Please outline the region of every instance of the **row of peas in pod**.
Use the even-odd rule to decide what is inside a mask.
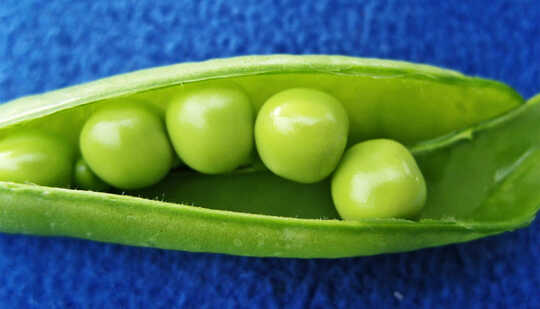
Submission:
[[[339,100],[327,93],[315,89],[299,88],[285,90],[270,97],[256,114],[248,96],[238,86],[197,87],[172,98],[167,106],[164,121],[158,110],[142,102],[125,102],[107,105],[93,113],[83,126],[79,141],[81,158],[75,159],[74,152],[57,137],[40,132],[22,132],[9,137],[0,142],[0,180],[54,186],[68,186],[72,180],[78,188],[104,191],[111,187],[129,190],[151,186],[162,180],[171,168],[183,162],[192,169],[205,174],[229,173],[241,166],[250,164],[255,150],[266,167],[277,176],[301,183],[315,183],[332,175],[331,192],[337,210],[344,220],[377,217],[413,217],[421,210],[426,198],[425,181],[413,157],[405,147],[395,141],[383,139],[366,141],[352,146],[346,151],[349,123],[347,112]]]

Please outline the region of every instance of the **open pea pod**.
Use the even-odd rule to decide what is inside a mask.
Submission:
[[[540,204],[540,97],[525,103],[514,90],[497,82],[464,76],[456,72],[433,67],[402,62],[332,56],[292,56],[278,55],[245,57],[175,65],[125,74],[36,96],[22,98],[0,106],[0,138],[24,129],[46,130],[65,136],[76,145],[82,125],[93,111],[103,105],[131,100],[149,102],[159,110],[166,108],[170,96],[191,88],[225,82],[236,84],[246,92],[257,110],[273,93],[292,87],[308,87],[323,90],[333,95],[343,103],[350,119],[349,143],[377,137],[393,138],[410,146],[426,179],[428,190],[427,203],[418,220],[378,219],[355,221],[340,221],[331,200],[328,181],[312,184],[299,184],[274,176],[256,163],[228,175],[210,176],[179,169],[158,184],[140,191],[103,193],[6,182],[0,182],[0,232],[79,237],[93,240],[159,248],[259,256],[300,257],[344,257],[404,251],[470,240],[522,227],[532,222]]]

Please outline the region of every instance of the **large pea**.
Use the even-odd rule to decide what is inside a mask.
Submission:
[[[413,157],[407,148],[395,141],[384,139],[377,139],[356,144],[346,151],[341,162],[333,176],[331,186],[332,195],[335,206],[341,217],[346,220],[354,220],[368,218],[412,218],[420,212],[426,200],[426,186],[424,178]]]
[[[215,86],[213,87],[193,89],[173,99],[166,113],[166,121],[169,134],[175,150],[186,165],[202,173],[215,174],[230,172],[239,166],[248,162],[253,150],[253,140],[254,110],[247,96],[241,89],[234,87]]]
[[[296,88],[283,91],[274,95],[265,102],[258,115],[255,126],[255,135],[257,150],[264,164],[274,173],[282,177],[302,183],[311,183],[319,181],[327,177],[336,167],[346,146],[349,123],[347,114],[341,103],[334,97],[324,92],[312,89]]]
[[[22,183],[33,183],[38,185],[58,187],[68,187],[71,182],[71,178],[74,159],[74,150],[72,146],[60,137],[42,132],[34,131],[24,131],[3,139],[0,143],[0,180]]]
[[[83,157],[95,174],[109,184],[119,189],[136,189],[150,186],[160,181],[168,172],[172,164],[173,152],[167,137],[165,127],[160,117],[145,106],[130,104],[116,105],[99,110],[90,117],[83,127],[80,138],[80,148]]]

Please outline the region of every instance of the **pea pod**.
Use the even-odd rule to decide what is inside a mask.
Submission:
[[[453,71],[402,62],[332,56],[276,56],[243,57],[177,65],[140,71],[13,101],[0,107],[0,138],[13,134],[22,128],[45,129],[64,136],[75,144],[83,124],[97,108],[125,99],[148,102],[159,110],[164,110],[170,97],[193,87],[212,86],[225,80],[245,90],[256,110],[272,95],[287,88],[315,88],[331,94],[342,102],[350,119],[349,144],[371,138],[391,138],[408,145],[425,177],[428,191],[426,205],[416,221],[400,219],[369,219],[354,221],[339,221],[331,199],[328,181],[311,184],[298,184],[273,175],[255,163],[228,175],[204,175],[185,170],[175,170],[160,183],[138,191],[105,193],[0,182],[0,232],[79,237],[93,240],[159,248],[259,256],[300,257],[343,257],[404,251],[466,241],[523,227],[532,221],[540,205],[540,151],[540,96],[524,104],[522,98],[510,88],[497,82],[464,76]]]

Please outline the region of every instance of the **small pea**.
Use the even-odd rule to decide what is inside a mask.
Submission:
[[[85,159],[80,158],[75,164],[74,173],[74,184],[79,188],[87,190],[96,191],[104,191],[109,190],[110,186],[102,180],[92,171],[88,165],[84,160]]]
[[[173,152],[168,139],[164,125],[160,117],[143,106],[128,104],[124,105],[115,105],[99,110],[90,117],[84,125],[80,137],[80,148],[83,157],[93,172],[107,183],[117,188],[124,189],[137,189],[153,185],[165,177],[172,165],[173,157]]]
[[[253,150],[253,139],[254,111],[249,99],[243,91],[234,87],[216,87],[200,88],[189,91],[172,100],[166,114],[166,121],[169,134],[175,150],[186,165],[202,173],[215,174],[230,172],[249,160]]]
[[[377,139],[356,144],[346,151],[341,162],[333,176],[331,186],[332,195],[335,206],[341,217],[346,220],[354,220],[368,218],[412,218],[420,212],[426,200],[426,185],[422,174],[410,152],[401,144],[392,140],[382,139]]]
[[[314,183],[326,178],[336,167],[346,146],[349,124],[347,113],[340,102],[332,96],[319,90],[300,88],[296,88],[279,92],[266,101],[258,114],[255,126],[255,139],[258,152],[265,165],[274,173],[282,177],[302,183]]]
[[[58,187],[66,187],[70,186],[74,157],[74,148],[60,137],[42,132],[34,131],[26,131],[15,134],[4,139],[0,143],[0,180],[22,183],[33,183],[38,185]]]

